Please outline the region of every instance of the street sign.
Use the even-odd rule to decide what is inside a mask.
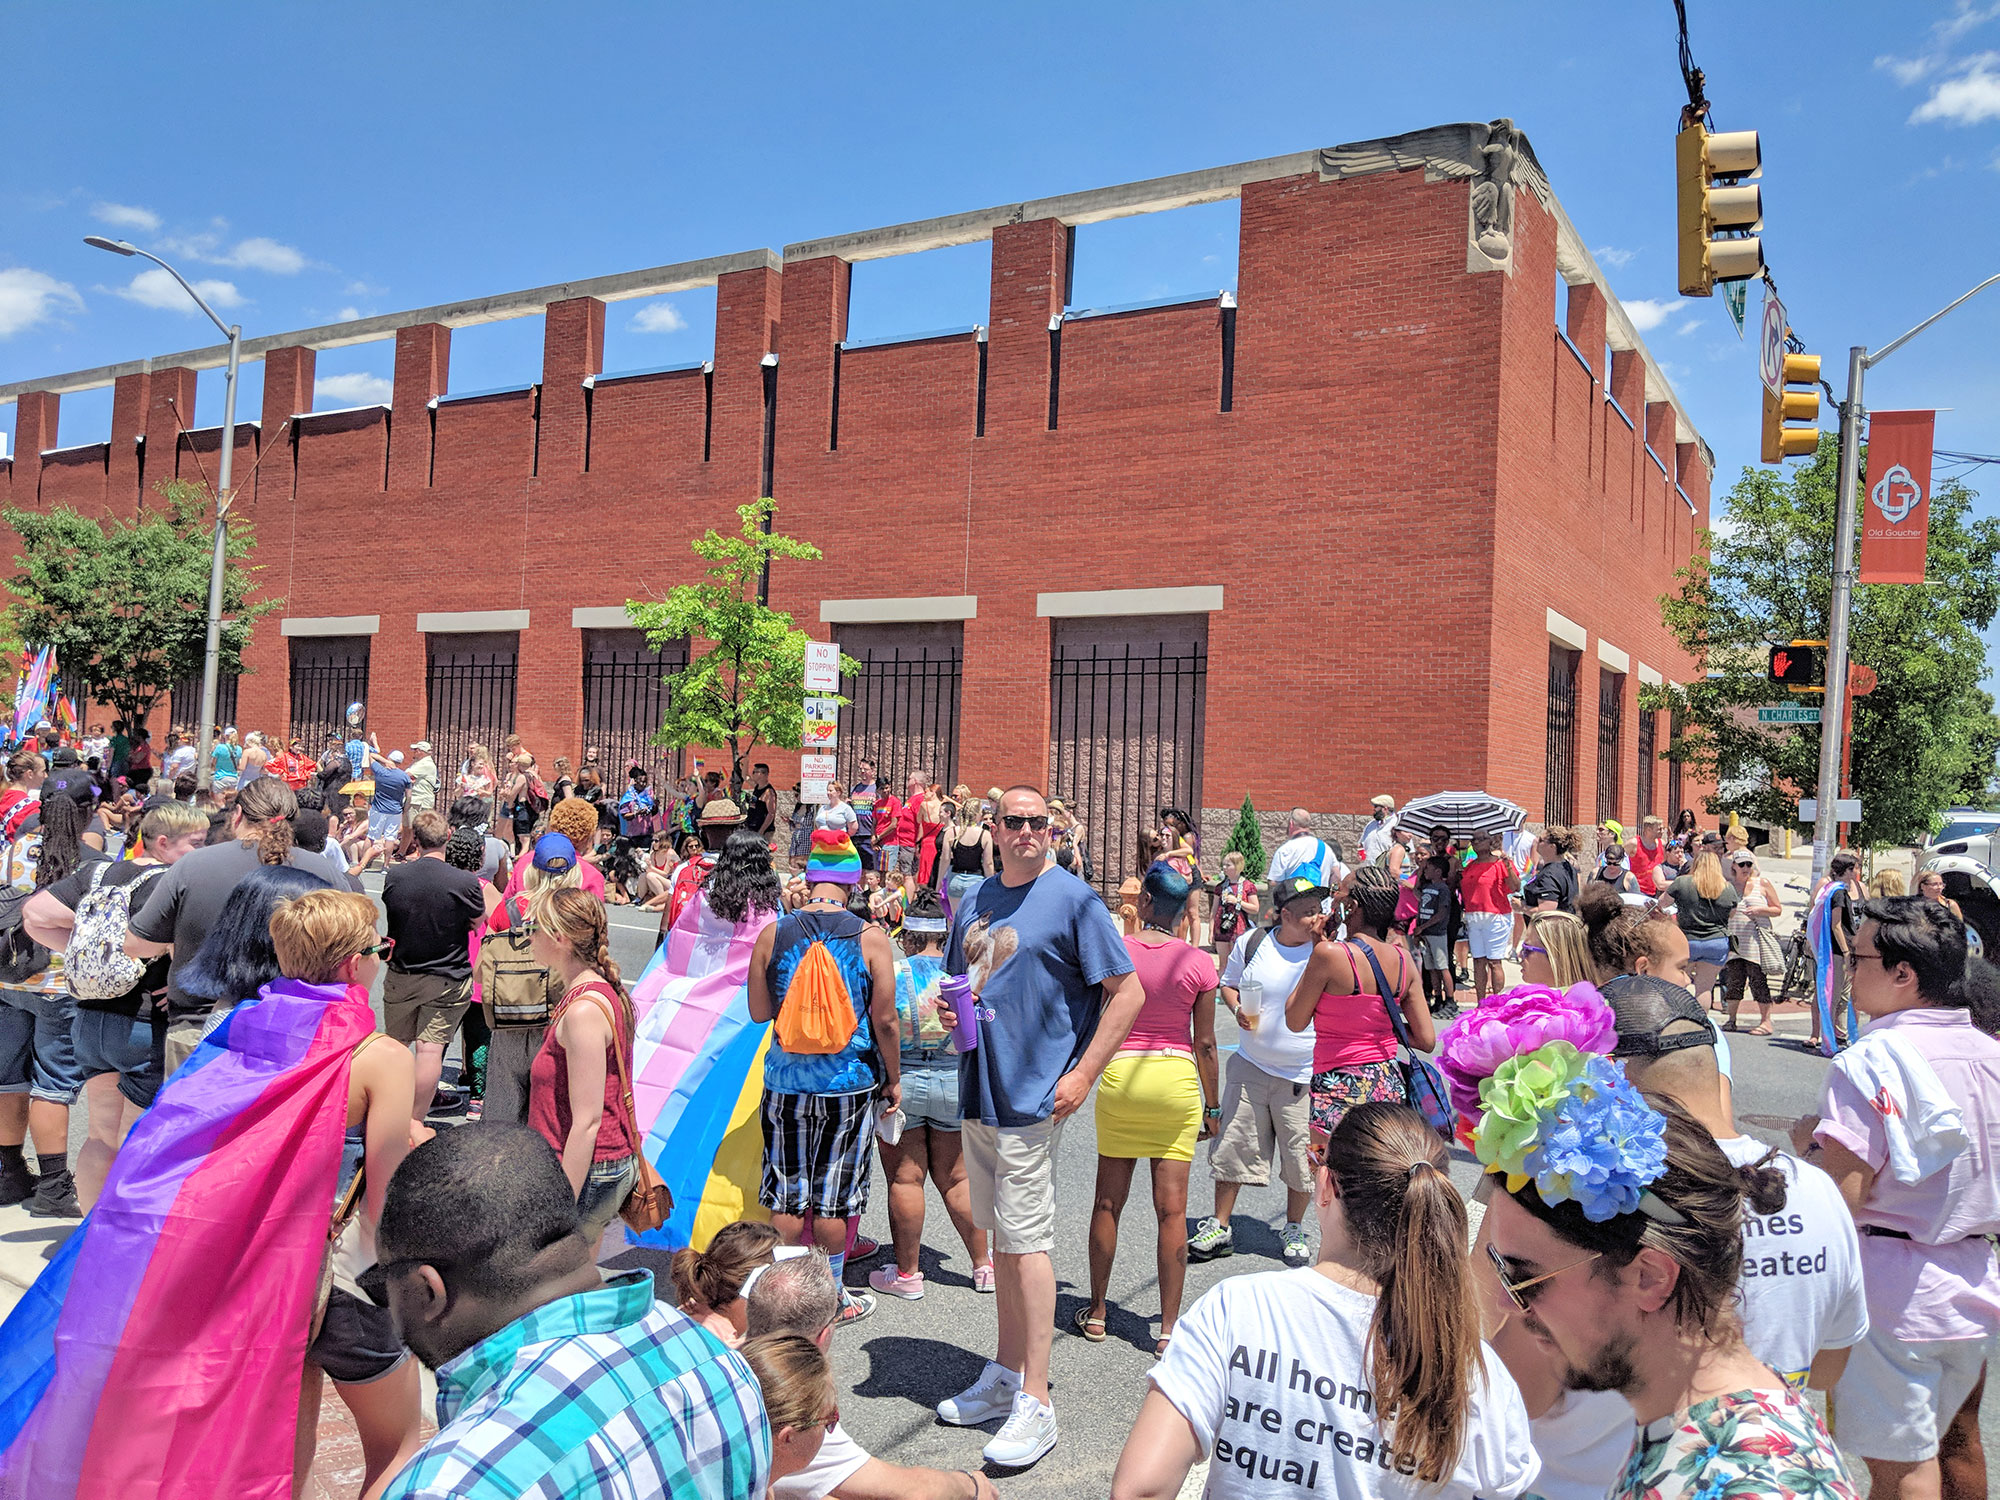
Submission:
[[[805,646],[804,687],[807,692],[838,692],[840,667],[839,662],[840,653],[837,643],[809,642]]]
[[[1872,693],[1878,685],[1878,675],[1875,669],[1864,664],[1850,663],[1849,672],[1849,690],[1851,695],[1858,697]]]
[[[1784,307],[1767,282],[1765,292],[1759,347],[1759,373],[1763,384],[1774,400],[1783,399],[1785,340],[1788,323]]]
[[[1781,707],[1760,707],[1757,711],[1757,721],[1761,724],[1809,724],[1816,725],[1821,722],[1821,709],[1816,706],[1785,706]]]
[[[1859,823],[1863,815],[1861,798],[1840,798],[1835,800],[1835,821],[1843,823]],[[1801,824],[1812,824],[1817,822],[1818,803],[1816,798],[1802,799],[1799,805],[1799,820]]]
[[[824,803],[828,794],[828,784],[836,774],[836,757],[831,754],[803,754],[800,758],[800,774],[801,780],[800,801],[815,805]]]
[[[803,748],[809,751],[824,751],[834,749],[837,743],[837,725],[840,699],[832,697],[806,697],[803,701]]]

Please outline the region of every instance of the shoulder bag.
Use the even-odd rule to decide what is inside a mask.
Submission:
[[[644,1150],[644,1136],[637,1126],[630,1074],[621,1027],[613,1007],[595,990],[585,990],[586,994],[605,1011],[613,1032],[612,1048],[615,1070],[621,1082],[620,1096],[626,1133],[633,1146],[640,1178],[620,1208],[621,1217],[630,1228],[641,1233],[660,1229],[673,1211],[673,1195],[653,1167]]]
[[[1414,1047],[1399,1005],[1392,999],[1384,971],[1370,946],[1364,941],[1347,945],[1359,947],[1376,979],[1378,991],[1403,1056],[1399,1063],[1409,1103],[1448,1144],[1454,1140],[1455,1116],[1445,1080],[1434,1064]]]

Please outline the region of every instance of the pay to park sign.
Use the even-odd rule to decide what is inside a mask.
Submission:
[[[1920,584],[1925,577],[1934,411],[1872,412],[1863,489],[1863,525],[1858,582]]]

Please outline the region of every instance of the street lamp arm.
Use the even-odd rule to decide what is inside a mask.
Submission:
[[[131,245],[127,242],[120,242],[124,253],[136,254],[153,262],[169,274],[212,321],[227,339],[236,337],[238,332],[223,322],[216,312],[176,268],[159,256],[141,247]]]
[[[1983,281],[1936,313],[1880,349],[1863,354],[1862,361],[1865,367],[1872,367],[1980,292],[2000,282],[2000,273]]]

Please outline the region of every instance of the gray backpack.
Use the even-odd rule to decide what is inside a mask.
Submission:
[[[89,888],[77,905],[71,939],[64,952],[63,976],[72,995],[83,1000],[111,1000],[129,993],[144,975],[148,961],[129,957],[124,950],[133,896],[145,890],[165,872],[163,868],[116,887],[103,885],[104,876],[115,864],[106,859],[92,865]]]

